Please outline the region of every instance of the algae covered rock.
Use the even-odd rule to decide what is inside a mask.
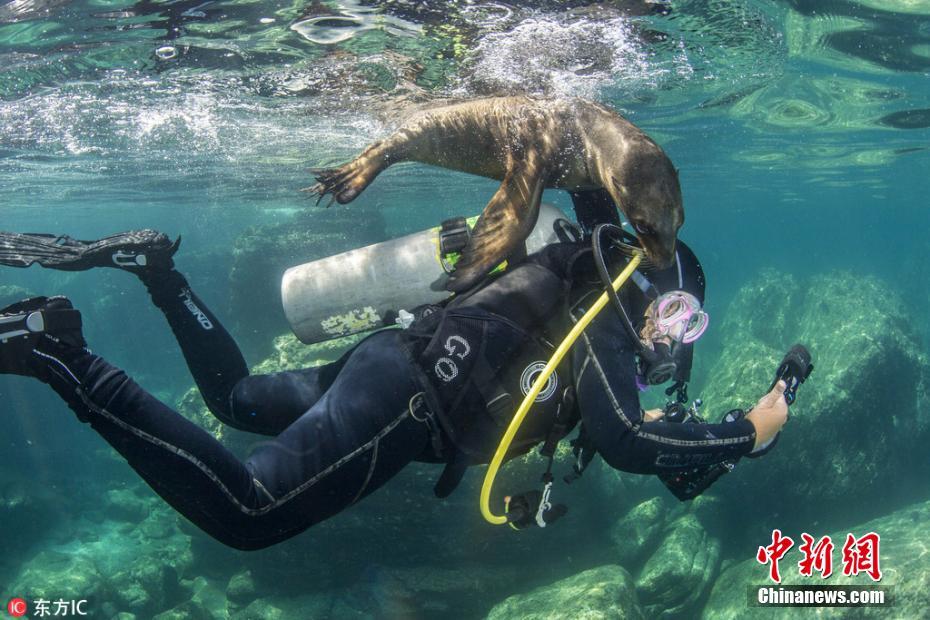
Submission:
[[[780,562],[782,585],[812,585],[823,586],[844,585],[887,586],[893,607],[836,607],[803,610],[789,607],[773,608],[750,606],[748,594],[757,586],[772,586],[768,573],[769,568],[750,557],[725,570],[714,586],[707,603],[703,618],[726,620],[750,617],[755,618],[792,620],[801,614],[821,618],[923,618],[930,607],[930,556],[926,549],[926,542],[930,535],[930,501],[909,506],[873,520],[829,533],[835,547],[833,551],[833,575],[823,580],[816,571],[812,577],[801,577],[796,563],[803,557],[798,549],[801,531],[783,532],[794,540],[795,545]],[[881,580],[877,585],[866,573],[848,577],[843,575],[842,547],[849,532],[858,537],[873,531],[880,535],[880,556]],[[808,531],[816,539],[826,532]],[[761,546],[769,543],[770,539],[758,541]]]
[[[930,419],[927,407],[928,367],[915,326],[899,297],[877,278],[837,271],[802,279],[768,270],[740,290],[723,320],[724,349],[703,391],[704,411],[713,420],[732,407],[750,408],[769,386],[778,363],[789,346],[798,341],[809,347],[816,369],[800,391],[777,447],[761,460],[741,460],[733,474],[724,477],[710,491],[722,499],[727,513],[738,513],[748,526],[739,531],[753,541],[777,527],[784,529],[834,517],[852,518],[874,516],[877,505],[904,500],[903,493],[921,483],[930,471],[930,461],[924,457]]]
[[[319,366],[336,360],[345,352],[363,338],[363,334],[352,335],[334,339],[310,345],[304,344],[291,334],[286,334],[273,339],[273,351],[263,360],[252,368],[252,374],[268,374],[288,370]]]
[[[203,606],[193,601],[188,601],[176,607],[153,616],[153,620],[211,620],[217,617]]]
[[[246,606],[257,597],[257,589],[251,571],[247,569],[237,573],[231,577],[227,585],[226,592],[229,608],[235,610],[242,606]]]
[[[347,620],[376,617],[370,614],[364,615],[337,604],[332,595],[327,594],[311,595],[288,597],[276,596],[267,598],[257,599],[246,608],[230,616],[230,620],[288,620],[296,618],[343,618]]]
[[[654,497],[639,504],[633,508],[610,528],[609,535],[616,548],[616,555],[618,563],[631,570],[643,559],[656,548],[667,524],[668,512],[665,501],[659,497]]]
[[[179,589],[178,573],[168,564],[155,562],[140,562],[125,570],[121,571],[113,576],[110,581],[114,596],[121,609],[125,609],[137,614],[162,609],[175,597]]]
[[[478,612],[477,608],[483,602],[498,600],[511,594],[515,585],[525,576],[525,567],[519,564],[459,563],[452,567],[445,563],[404,567],[370,564],[358,576],[354,584],[342,591],[337,597],[338,605],[381,618],[410,617],[431,617],[442,614],[469,616]]]
[[[157,500],[151,496],[144,496],[137,493],[132,486],[106,490],[104,497],[104,512],[108,518],[126,521],[135,523],[143,520],[149,514]]]
[[[607,565],[585,571],[573,576],[526,593],[512,596],[495,606],[488,615],[488,620],[500,620],[516,618],[527,620],[614,620],[642,618],[631,576],[624,568],[616,565]]]
[[[261,600],[256,600],[246,608],[231,616],[232,620],[283,620],[287,617],[281,609],[274,605],[271,601]]]
[[[190,539],[172,526],[170,532],[153,539],[147,533],[146,523],[158,523],[161,531],[174,522],[175,516],[171,509],[161,506],[152,509],[140,528],[115,519],[92,522],[76,517],[64,523],[57,534],[43,542],[43,548],[31,557],[27,557],[10,581],[11,589],[28,600],[42,598],[53,601],[60,599],[88,600],[91,616],[112,617],[121,612],[145,619],[191,599],[180,583],[180,578],[191,566]]]
[[[636,580],[636,589],[643,607],[648,617],[661,618],[685,617],[694,610],[698,603],[711,586],[719,568],[720,556],[720,542],[710,537],[693,514],[686,514],[670,524],[659,547],[646,563]]]
[[[47,600],[70,599],[76,600],[87,599],[92,600],[100,594],[104,588],[103,580],[94,562],[86,555],[62,552],[54,550],[44,550],[23,564],[19,574],[10,585],[9,591],[28,600],[43,599]]]

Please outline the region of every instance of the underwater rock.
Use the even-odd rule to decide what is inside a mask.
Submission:
[[[0,285],[0,308],[5,307],[11,304],[28,298],[34,296],[34,294],[22,287],[14,285]]]
[[[280,285],[282,276],[288,268],[383,240],[386,236],[384,220],[379,210],[363,206],[324,209],[310,208],[300,211],[283,222],[250,227],[236,240],[233,250],[233,262],[230,274],[230,312],[237,337],[244,347],[265,352],[273,337],[290,330],[282,309]]]
[[[178,597],[180,586],[177,572],[168,564],[156,562],[138,563],[129,569],[120,572],[113,576],[110,582],[118,607],[139,614],[143,614],[162,609]]]
[[[494,607],[488,615],[486,620],[500,620],[518,618],[525,620],[551,620],[564,619],[607,620],[638,619],[642,616],[631,576],[624,568],[614,565],[607,565],[584,571],[576,575],[536,589],[526,593],[511,596]]]
[[[365,615],[349,611],[345,606],[336,605],[331,594],[312,595],[296,597],[284,597],[280,596],[258,599],[254,601],[246,608],[230,616],[230,620],[288,620],[298,618],[345,618],[346,620],[376,617],[370,614]]]
[[[156,614],[151,618],[154,620],[212,620],[218,617],[212,613],[202,605],[193,601],[188,601],[167,611]]]
[[[649,558],[636,580],[636,589],[643,607],[648,617],[657,618],[688,617],[712,584],[719,567],[720,557],[720,542],[710,537],[693,514],[687,514],[671,523],[665,531],[665,536],[657,551]]]
[[[151,511],[138,527],[142,538],[149,541],[172,538],[177,532],[177,515],[164,508],[160,510]]]
[[[470,616],[479,612],[474,606],[479,601],[493,600],[507,596],[525,573],[524,566],[512,564],[500,565],[489,563],[459,564],[452,568],[442,565],[424,565],[413,567],[395,567],[369,564],[356,579],[355,583],[343,590],[337,597],[337,604],[358,612],[382,618],[434,616],[438,614],[454,614]]]
[[[255,599],[257,589],[250,570],[246,569],[230,577],[226,590],[226,597],[231,608],[238,608],[239,606],[246,605]]]
[[[277,607],[269,600],[256,600],[245,609],[231,616],[231,620],[283,620],[287,617],[281,609]]]
[[[336,360],[345,352],[363,338],[363,334],[342,337],[311,345],[304,344],[291,334],[286,334],[273,339],[273,350],[270,355],[252,368],[251,374],[268,374],[288,370],[319,366]]]
[[[143,612],[154,605],[151,595],[138,583],[133,581],[129,572],[117,575],[115,582],[118,588],[115,594],[116,603],[120,608],[133,610],[139,612]]]
[[[659,497],[654,497],[637,505],[611,527],[609,535],[616,548],[617,562],[629,570],[637,568],[640,561],[654,551],[666,526],[668,510],[663,499]]]
[[[727,505],[718,497],[711,494],[704,494],[696,498],[689,503],[685,505],[690,513],[694,515],[707,532],[714,538],[723,539],[727,537],[732,526],[727,520]]]
[[[208,580],[201,575],[197,575],[192,581],[181,582],[183,587],[192,592],[190,602],[200,608],[206,610],[208,618],[226,618],[229,614],[229,608],[228,601],[220,583]]]
[[[151,511],[155,504],[154,498],[140,496],[130,487],[119,488],[107,490],[104,496],[105,507],[103,511],[107,518],[121,520],[136,523],[142,521]]]
[[[269,600],[259,599],[238,613],[231,616],[231,620],[284,620],[287,616]]]
[[[192,580],[181,580],[181,586],[185,591],[190,593],[190,598],[170,609],[154,616],[154,620],[213,620],[217,618],[225,618],[229,616],[226,603],[226,596],[221,589],[200,574]]]
[[[11,582],[12,587],[26,598],[30,596],[55,600],[59,598],[91,601],[94,613],[112,617],[121,611],[144,619],[174,607],[192,598],[180,585],[179,576],[186,573],[191,563],[190,539],[173,529],[169,535],[154,539],[147,536],[145,527],[132,526],[121,520],[87,521],[77,515],[65,523],[43,542],[43,549],[23,563]],[[169,509],[160,507],[151,511],[146,520],[170,524],[175,514]]]
[[[28,600],[42,599],[57,600],[61,598],[78,600],[83,599],[93,600],[99,596],[103,590],[104,582],[94,562],[88,556],[45,549],[29,560],[22,566],[19,574],[10,585],[9,590]]]
[[[234,428],[225,425],[209,411],[197,387],[195,386],[188,389],[175,405],[176,410],[188,419],[194,422],[199,426],[230,447],[230,437],[235,437],[239,434]]]
[[[930,590],[927,586],[930,573],[930,556],[926,549],[926,542],[930,537],[930,501],[905,507],[890,514],[867,522],[830,532],[813,530],[783,531],[784,535],[791,536],[795,543],[779,564],[783,585],[879,585],[887,587],[893,599],[893,607],[837,607],[816,609],[817,618],[923,618],[930,607]],[[755,548],[747,547],[741,557],[746,559],[729,568],[717,579],[704,610],[703,618],[718,620],[734,620],[749,617],[755,618],[792,620],[798,617],[798,608],[776,608],[748,607],[747,593],[752,586],[774,585],[769,579],[769,567],[761,564],[754,558]],[[880,535],[880,555],[881,581],[877,584],[867,574],[847,577],[843,575],[842,547],[849,532],[858,537],[873,531]],[[815,571],[813,577],[801,577],[796,563],[802,557],[798,549],[802,531],[806,531],[816,539],[828,533],[835,546],[833,553],[833,574],[825,580]],[[765,545],[771,542],[770,532],[768,538],[757,540],[757,545]]]
[[[724,348],[701,395],[708,420],[715,420],[732,407],[749,408],[767,389],[783,353],[795,342],[805,343],[813,355],[814,373],[801,389],[777,448],[757,461],[742,459],[734,472],[718,481],[709,493],[721,499],[728,514],[739,514],[744,526],[730,533],[730,542],[737,543],[740,536],[753,541],[769,535],[774,527],[786,529],[836,517],[850,519],[874,517],[879,507],[906,500],[907,490],[920,487],[930,471],[930,460],[913,456],[924,453],[930,427],[930,412],[927,407],[929,370],[913,318],[904,311],[906,304],[878,278],[845,272],[822,274],[803,280],[768,270],[739,291],[723,319]]]

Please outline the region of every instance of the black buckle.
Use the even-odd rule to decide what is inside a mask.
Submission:
[[[462,251],[466,247],[470,237],[470,231],[464,217],[457,217],[443,221],[439,235],[440,247],[440,253],[443,257],[448,254],[457,253]]]

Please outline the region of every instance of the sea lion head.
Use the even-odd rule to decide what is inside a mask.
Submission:
[[[612,171],[607,189],[614,201],[623,212],[633,228],[648,257],[657,269],[670,266],[674,259],[677,233],[684,221],[681,191],[677,172],[670,160],[658,146],[649,140],[636,145],[626,156],[617,159],[618,168]]]

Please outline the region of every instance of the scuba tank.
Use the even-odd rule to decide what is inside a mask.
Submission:
[[[304,343],[311,344],[379,328],[396,323],[406,326],[413,317],[406,311],[425,304],[437,304],[452,295],[443,288],[445,276],[453,270],[458,254],[468,241],[471,227],[478,220],[476,216],[471,218],[458,218],[444,222],[442,226],[349,251],[288,269],[282,279],[282,298],[285,314],[295,335]],[[567,223],[563,214],[554,205],[542,204],[536,225],[525,242],[526,254],[533,253],[552,243],[559,241],[558,233]],[[498,269],[506,268],[505,262]]]

